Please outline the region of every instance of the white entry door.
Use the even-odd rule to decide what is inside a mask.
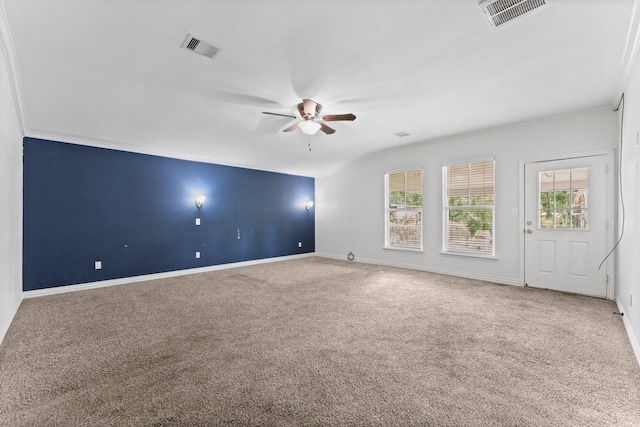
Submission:
[[[529,163],[525,167],[525,283],[530,286],[601,297],[607,297],[607,285],[606,262],[599,270],[599,266],[607,253],[607,157],[602,155],[571,159]]]

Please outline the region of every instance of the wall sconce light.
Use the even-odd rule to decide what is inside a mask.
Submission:
[[[314,205],[314,202],[313,201],[309,201],[305,203],[305,207],[308,212]]]
[[[205,200],[205,196],[201,195],[199,196],[197,196],[195,203],[198,209],[200,209],[203,205]]]

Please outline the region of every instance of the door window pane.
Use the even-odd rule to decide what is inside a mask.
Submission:
[[[565,209],[561,209],[563,210],[557,210],[555,214],[555,228],[558,229],[570,229],[571,227],[570,216],[569,210]]]
[[[543,229],[554,228],[554,218],[553,211],[543,210],[540,211],[539,222],[539,228]]]
[[[572,170],[571,175],[571,187],[575,189],[578,188],[587,188],[587,182],[588,168],[577,168]]]
[[[541,172],[539,175],[539,189],[540,191],[547,190],[553,190],[554,188],[554,172],[552,171],[549,171],[545,172]]]
[[[555,192],[555,205],[556,209],[567,208],[570,206],[570,191],[568,190],[559,190]]]
[[[538,225],[540,229],[554,229],[567,230],[586,229],[588,223],[587,219],[588,207],[587,201],[588,189],[588,167],[539,172],[539,221]]]
[[[554,171],[555,179],[555,189],[557,190],[570,189],[571,181],[571,170],[558,170]]]

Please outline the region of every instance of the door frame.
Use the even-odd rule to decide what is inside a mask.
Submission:
[[[606,176],[606,220],[608,226],[606,230],[606,252],[608,253],[614,245],[617,228],[615,212],[616,201],[617,195],[615,191],[617,172],[614,161],[615,155],[615,149],[610,149],[560,155],[551,155],[528,158],[519,160],[519,181],[518,186],[519,190],[518,211],[518,236],[519,257],[518,268],[519,282],[521,286],[525,286],[525,192],[525,166],[528,164],[551,161],[577,159],[585,157],[602,156],[606,156],[606,166],[608,169]],[[615,296],[614,253],[612,253],[603,265],[606,270],[607,277],[606,296],[607,300],[614,300]]]

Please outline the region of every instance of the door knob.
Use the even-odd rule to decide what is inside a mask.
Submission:
[[[532,230],[531,229],[527,229],[526,232],[528,234],[532,234]]]

